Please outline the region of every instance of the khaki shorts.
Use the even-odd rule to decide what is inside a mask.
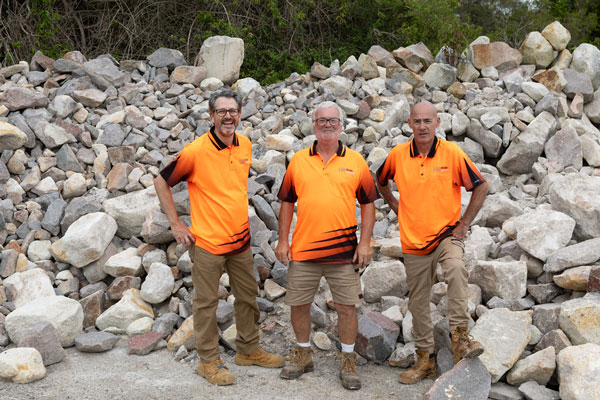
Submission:
[[[330,288],[334,303],[344,305],[353,305],[361,303],[363,298],[358,268],[353,264],[321,264],[304,262],[290,261],[288,272],[288,282],[285,303],[289,305],[296,306],[313,303],[314,296],[318,289],[321,277],[325,277]]]

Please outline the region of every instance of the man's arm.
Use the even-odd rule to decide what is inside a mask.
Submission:
[[[361,230],[360,239],[353,258],[353,262],[359,266],[359,268],[364,268],[371,258],[372,256],[372,250],[370,245],[375,219],[375,211],[374,202],[365,204],[361,204]]]
[[[389,183],[384,186],[383,186],[379,183],[379,179],[376,179],[377,186],[379,190],[379,191],[386,202],[394,212],[398,215],[398,199],[396,199],[392,193]]]
[[[154,186],[162,208],[168,218],[172,232],[178,244],[183,244],[187,245],[195,243],[195,239],[187,227],[182,223],[177,214],[170,187],[160,174],[154,179]]]
[[[287,265],[291,255],[290,252],[290,248],[288,239],[294,210],[294,203],[283,201],[281,203],[278,225],[279,223],[279,233],[278,244],[275,250],[275,253],[278,260]]]
[[[467,235],[467,232],[471,223],[479,211],[483,203],[488,192],[488,182],[483,182],[474,188],[468,205],[457,227],[453,231],[452,235],[458,239],[465,240]]]

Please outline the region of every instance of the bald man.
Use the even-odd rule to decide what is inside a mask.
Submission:
[[[437,280],[436,267],[440,263],[448,289],[448,316],[455,363],[464,357],[471,358],[483,354],[483,347],[468,335],[468,325],[470,318],[467,309],[467,293],[468,275],[464,262],[464,242],[470,224],[481,207],[488,191],[488,184],[467,155],[454,143],[436,137],[435,132],[440,123],[435,107],[430,102],[421,102],[412,107],[408,123],[414,134],[412,141],[394,146],[377,173],[377,184],[382,195],[393,211],[397,214],[409,290],[409,309],[412,313],[417,360],[411,368],[399,375],[399,381],[405,384],[414,384],[425,378],[434,378],[436,373],[435,351],[432,320],[429,306],[431,287]],[[468,206],[461,218],[461,186],[473,192]],[[399,199],[394,198],[388,183],[391,178],[397,184]]]

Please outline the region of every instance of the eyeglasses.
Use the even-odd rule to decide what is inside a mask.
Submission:
[[[214,111],[219,117],[225,117],[225,116],[228,112],[231,117],[235,117],[239,114],[239,110],[237,109],[218,109]]]
[[[338,118],[318,118],[313,121],[320,127],[324,127],[328,122],[332,127],[336,127],[340,125],[341,120]]]

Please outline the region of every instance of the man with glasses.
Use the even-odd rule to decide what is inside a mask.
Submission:
[[[412,314],[417,360],[413,367],[399,375],[399,381],[405,384],[413,384],[425,378],[433,378],[436,372],[434,337],[429,304],[431,287],[436,280],[436,266],[440,262],[448,288],[448,316],[455,363],[464,357],[469,358],[476,357],[483,353],[483,347],[468,335],[469,315],[467,309],[467,291],[468,275],[464,262],[464,244],[469,226],[481,207],[488,190],[487,183],[467,155],[454,143],[439,139],[435,135],[440,119],[434,106],[425,100],[412,107],[408,123],[414,135],[411,141],[394,147],[377,173],[377,184],[384,199],[398,216],[401,242],[409,290],[409,300],[408,307]],[[468,206],[461,219],[461,185],[472,193]],[[399,194],[399,200],[394,197],[388,184],[389,179],[395,180]]]
[[[323,102],[313,111],[313,127],[317,139],[311,147],[297,152],[291,159],[278,195],[282,202],[279,217],[279,240],[275,252],[278,259],[286,264],[290,261],[285,302],[291,306],[291,322],[297,341],[290,363],[281,370],[280,378],[295,379],[313,369],[310,335],[311,328],[310,309],[322,275],[327,279],[338,316],[338,333],[342,349],[340,376],[344,389],[360,389],[361,383],[356,369],[354,347],[358,326],[355,305],[361,302],[362,294],[358,268],[364,268],[372,256],[370,241],[375,220],[374,201],[377,197],[375,184],[365,161],[361,155],[343,145],[338,139],[342,131],[343,117],[341,109],[334,102]],[[362,228],[359,242],[356,237],[357,223],[355,213],[357,198],[360,204]],[[294,208],[297,201],[297,220],[290,248],[288,239]]]
[[[194,286],[193,317],[196,349],[200,359],[197,373],[213,384],[226,385],[234,383],[234,377],[223,364],[218,352],[218,330],[216,316],[219,282],[223,269],[227,271],[235,301],[234,305],[237,334],[235,363],[241,365],[256,365],[272,368],[282,367],[284,361],[281,356],[266,352],[259,344],[259,331],[257,325],[259,314],[256,298],[258,291],[254,273],[252,252],[250,246],[250,228],[248,214],[247,181],[252,158],[252,148],[250,140],[234,132],[240,121],[241,109],[241,97],[228,89],[212,94],[209,100],[209,112],[213,126],[210,131],[188,144],[174,160],[164,168],[154,182],[161,205],[169,220],[172,232],[178,244],[190,245],[190,256],[193,262],[192,277]],[[191,208],[191,229],[187,228],[178,217],[170,188],[181,181],[187,181]]]

